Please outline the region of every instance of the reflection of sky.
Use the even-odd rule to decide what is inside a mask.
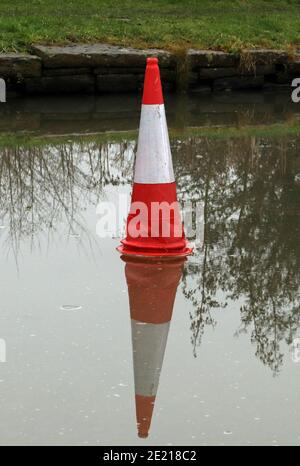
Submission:
[[[114,249],[118,241],[105,240],[94,263],[87,254],[79,252],[74,242],[56,244],[48,253],[23,251],[20,261],[20,273],[17,277],[14,261],[2,258],[1,287],[1,336],[7,341],[7,364],[0,364],[1,394],[0,407],[2,422],[6,424],[1,437],[1,443],[66,443],[141,444],[136,434],[133,369],[130,320],[126,282],[124,276],[124,266]],[[298,443],[298,401],[299,367],[288,358],[279,377],[273,378],[271,372],[254,357],[254,350],[248,335],[233,337],[240,324],[239,302],[229,302],[226,311],[216,309],[212,314],[217,323],[215,329],[207,328],[196,359],[192,356],[189,312],[193,312],[192,305],[183,296],[179,285],[172,319],[149,439],[143,440],[146,445],[221,443],[269,443],[276,441],[286,443]],[[60,311],[61,304],[80,304],[83,308],[78,311]],[[95,219],[92,213],[86,217],[92,230]],[[224,436],[224,431],[233,433]]]

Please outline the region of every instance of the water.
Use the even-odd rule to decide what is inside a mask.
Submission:
[[[101,99],[79,98],[57,101],[44,99],[18,100],[0,108],[2,129],[12,121],[20,139],[9,138],[0,144],[0,239],[1,243],[0,382],[1,444],[205,445],[232,444],[300,445],[299,405],[300,357],[297,342],[300,337],[300,203],[300,135],[289,127],[297,128],[300,110],[284,95],[231,94],[212,98],[171,98],[167,99],[173,157],[180,198],[203,202],[205,207],[204,244],[184,264],[180,261],[167,264],[124,262],[114,248],[120,243],[118,238],[99,238],[96,233],[98,201],[115,199],[118,193],[130,191],[139,109],[138,101],[128,96]],[[78,140],[73,134],[97,133],[110,131],[103,139],[99,134]],[[139,427],[136,420],[136,404],[139,410]],[[152,420],[148,437],[147,433],[153,408]]]

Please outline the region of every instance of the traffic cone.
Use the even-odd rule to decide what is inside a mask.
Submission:
[[[176,185],[174,176],[166,118],[159,70],[157,58],[148,58],[146,67],[138,143],[135,165],[134,181],[131,206],[127,221],[126,238],[122,240],[118,249],[122,254],[138,256],[185,256],[191,254],[192,250],[187,244],[181,219],[179,205],[177,201]]]
[[[122,260],[126,262],[125,273],[128,287],[132,332],[133,357],[135,390],[136,416],[139,437],[146,438],[149,432],[164,356],[177,288],[179,282],[181,278],[185,257],[181,257],[168,261],[161,261],[137,258],[122,255]]]

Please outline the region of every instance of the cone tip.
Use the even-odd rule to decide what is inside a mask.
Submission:
[[[147,438],[149,433],[152,417],[155,399],[155,396],[140,395],[136,394],[135,396],[136,402],[136,413],[137,425],[138,437],[143,438]]]
[[[147,59],[147,65],[157,65],[158,63],[158,58],[154,57],[150,57],[148,58]]]
[[[145,105],[160,105],[164,103],[161,83],[160,74],[158,63],[158,58],[154,57],[148,57],[147,60],[146,71],[145,75],[143,95],[142,104]]]

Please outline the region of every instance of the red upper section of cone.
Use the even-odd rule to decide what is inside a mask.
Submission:
[[[144,82],[144,86],[142,104],[147,105],[160,104],[164,104],[161,82],[160,77],[160,73],[158,63],[158,58],[147,58],[147,63]]]

